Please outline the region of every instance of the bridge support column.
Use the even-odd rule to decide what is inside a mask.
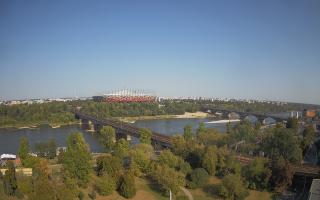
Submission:
[[[120,133],[116,133],[116,140],[124,139],[130,142],[131,140],[131,136],[127,134]]]
[[[87,131],[92,132],[94,132],[94,123],[93,125],[92,121],[88,121],[88,127]]]
[[[94,131],[94,132],[99,133],[100,133],[100,129],[101,130],[103,126],[100,124],[95,124],[93,125]]]
[[[89,121],[85,119],[81,119],[80,122],[81,129],[86,130],[87,130],[89,125]]]

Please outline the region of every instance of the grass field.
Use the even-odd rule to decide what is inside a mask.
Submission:
[[[135,179],[136,183],[137,191],[136,195],[130,200],[167,200],[168,198],[162,195],[161,192],[157,191],[158,190],[153,189],[153,186],[151,182],[145,179],[139,178],[137,178]],[[115,191],[112,195],[106,196],[99,196],[97,193],[97,200],[125,200],[127,199],[121,196]],[[85,200],[89,200],[88,193],[90,193],[91,190],[92,192],[92,186],[82,191],[85,193]]]
[[[205,187],[191,190],[190,191],[192,194],[195,200],[221,200],[223,199],[216,194],[218,194],[217,190],[217,186],[221,183],[221,179],[219,179],[216,177],[211,177],[208,184]],[[261,191],[249,190],[249,196],[245,199],[248,200],[271,200],[271,193],[266,191]]]

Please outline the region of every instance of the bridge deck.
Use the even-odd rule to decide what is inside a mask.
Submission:
[[[135,127],[128,123],[116,120],[110,119],[97,119],[96,117],[80,113],[81,112],[75,112],[76,116],[78,116],[79,119],[85,119],[90,121],[94,123],[95,124],[106,125],[111,126],[124,132],[125,132],[130,135],[135,137],[139,137],[140,133],[140,128]],[[159,133],[153,132],[152,132],[151,140],[157,143],[160,143],[165,146],[170,147],[171,145],[171,137]]]

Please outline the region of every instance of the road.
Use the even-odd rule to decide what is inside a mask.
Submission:
[[[193,196],[192,195],[189,191],[190,190],[185,189],[187,188],[181,187],[180,188],[188,198],[190,200],[194,200]]]

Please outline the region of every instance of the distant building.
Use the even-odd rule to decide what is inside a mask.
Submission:
[[[121,91],[112,92],[104,95],[98,96],[93,96],[93,100],[97,102],[110,102],[108,103],[117,102],[156,102],[157,97],[155,95],[145,92],[137,90],[119,90]]]
[[[19,159],[16,155],[12,154],[2,154],[0,157],[0,166],[4,166],[6,165],[8,161],[12,161],[15,165],[15,166],[19,166],[21,164],[20,157]]]
[[[304,112],[304,116],[310,118],[311,118],[315,117],[317,113],[316,110],[314,110],[308,109],[310,110],[305,110]]]
[[[56,153],[57,157],[60,153],[65,152],[66,152],[67,148],[68,147],[57,147],[56,149]]]

